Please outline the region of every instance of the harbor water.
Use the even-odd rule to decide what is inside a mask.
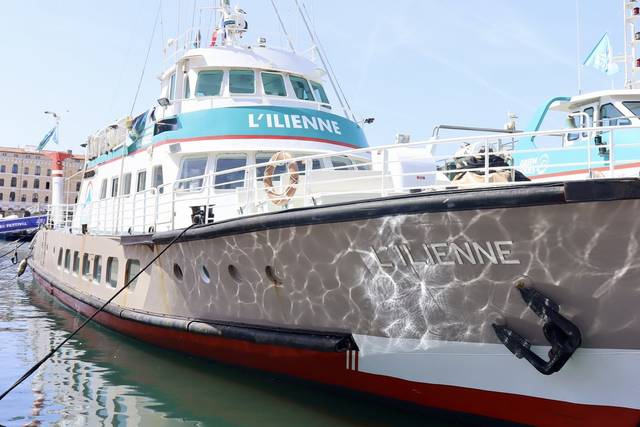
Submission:
[[[315,386],[276,376],[210,362],[167,351],[132,340],[95,324],[89,324],[33,375],[0,402],[0,426],[57,425],[91,426],[95,425],[166,426],[182,425],[205,426],[452,426],[468,425],[469,420],[454,414],[420,412],[337,390]],[[31,366],[79,325],[84,319],[56,302],[33,281],[29,270],[20,278],[16,278],[16,268],[7,257],[0,259],[0,386],[3,392]]]

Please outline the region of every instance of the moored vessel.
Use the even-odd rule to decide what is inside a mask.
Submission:
[[[640,325],[635,317],[639,219],[629,214],[640,207],[640,182],[624,166],[640,157],[635,139],[622,141],[620,135],[639,132],[640,124],[587,126],[579,130],[590,138],[607,134],[607,176],[599,178],[591,172],[601,166],[588,157],[583,161],[587,175],[578,180],[514,181],[523,163],[491,163],[491,156],[541,153],[537,147],[518,148],[513,142],[551,137],[568,140],[576,129],[506,133],[369,147],[360,126],[337,89],[338,106],[330,103],[322,82],[332,74],[294,53],[268,47],[264,40],[254,47],[240,44],[246,29],[245,12],[221,1],[221,24],[205,48],[197,31],[173,42],[178,52],[161,78],[160,104],[133,118],[126,117],[90,137],[78,205],[64,205],[54,197],[47,227],[35,236],[30,264],[37,282],[65,304],[87,316],[127,285],[126,289],[95,318],[99,323],[143,341],[198,356],[343,387],[409,403],[536,425],[636,425],[640,417],[640,397],[634,379],[638,372]],[[462,141],[485,148],[471,153],[480,161],[461,172],[483,172],[476,182],[455,181],[440,166],[434,147],[458,147]],[[188,227],[192,227],[134,281],[130,280]],[[565,167],[567,162],[550,159],[549,167]],[[567,144],[556,151],[570,153],[577,149]],[[513,178],[496,180],[498,172]]]

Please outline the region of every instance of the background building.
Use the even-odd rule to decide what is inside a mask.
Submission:
[[[0,147],[0,214],[5,216],[15,214],[21,216],[26,212],[35,213],[44,211],[51,199],[51,174],[52,164],[50,159],[44,154],[48,151],[37,152],[34,147],[17,148],[13,147]],[[84,156],[73,155],[64,161],[65,183],[65,203],[76,203],[81,180],[84,161]]]

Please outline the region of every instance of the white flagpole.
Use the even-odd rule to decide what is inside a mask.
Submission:
[[[576,0],[576,56],[577,76],[578,94],[581,94],[582,90],[582,66],[580,54],[580,21],[579,4],[579,0]]]

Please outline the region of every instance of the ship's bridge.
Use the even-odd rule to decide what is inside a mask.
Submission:
[[[311,61],[292,52],[261,46],[245,46],[232,45],[188,50],[175,64],[161,75],[161,96],[170,102],[163,114],[168,116],[180,113],[220,107],[260,105],[289,106],[345,114],[347,111],[333,111],[322,81],[326,72]]]

